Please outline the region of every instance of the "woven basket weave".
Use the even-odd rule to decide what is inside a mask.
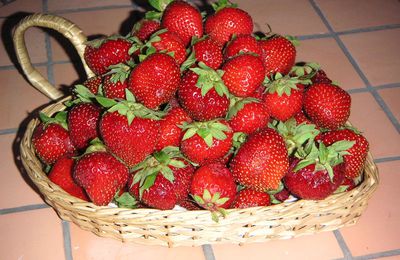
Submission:
[[[241,244],[279,239],[285,239],[324,231],[328,231],[355,224],[367,206],[367,202],[377,187],[379,181],[377,168],[370,153],[368,155],[364,172],[364,178],[361,184],[350,192],[333,195],[322,201],[302,200],[289,202],[267,207],[256,207],[244,209],[228,209],[228,216],[217,223],[211,220],[210,212],[205,210],[193,211],[186,211],[146,209],[132,209],[101,207],[81,200],[71,196],[49,180],[43,170],[43,166],[36,156],[31,142],[32,134],[39,121],[34,118],[29,124],[21,142],[21,158],[28,175],[38,188],[48,204],[53,207],[62,219],[73,222],[80,227],[103,237],[109,237],[126,242],[133,242],[150,245],[177,246],[196,246],[205,244],[226,243]],[[18,26],[14,35],[14,41],[19,61],[29,81],[44,94],[53,99],[59,98],[62,94],[34,69],[27,54],[23,36],[26,29],[33,26],[40,26],[54,29],[65,35],[74,45],[82,58],[84,46],[85,37],[77,26],[62,18],[49,15],[35,14],[24,19]],[[66,98],[45,108],[43,113],[50,115],[65,109],[63,102],[70,98]],[[82,59],[88,75],[92,74]]]

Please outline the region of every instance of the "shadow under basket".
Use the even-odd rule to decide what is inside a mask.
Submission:
[[[219,223],[214,222],[211,217],[210,212],[205,210],[189,211],[146,209],[132,209],[101,207],[81,200],[71,196],[49,180],[43,170],[43,166],[35,154],[31,141],[33,131],[39,123],[39,119],[33,119],[29,124],[21,142],[20,152],[23,164],[30,178],[40,191],[46,201],[58,214],[63,220],[70,221],[82,228],[103,237],[108,237],[123,241],[150,245],[175,246],[196,246],[221,243],[242,244],[288,238],[328,231],[355,224],[366,208],[368,200],[376,189],[379,182],[378,171],[371,155],[367,156],[362,183],[351,191],[334,195],[319,201],[301,200],[265,207],[256,207],[244,209],[229,209],[227,217],[220,219]],[[17,27],[14,34],[14,42],[16,53],[22,69],[30,83],[45,95],[55,100],[61,97],[62,93],[49,83],[32,65],[28,56],[23,36],[25,31],[32,26],[47,27],[58,31],[68,38],[75,47],[82,60],[86,72],[89,76],[93,75],[86,65],[83,57],[85,37],[80,29],[69,21],[57,16],[42,14],[35,14],[24,19]],[[49,116],[66,108],[63,103],[68,97],[47,107],[42,111]]]

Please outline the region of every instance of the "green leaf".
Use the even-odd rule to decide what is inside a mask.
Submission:
[[[196,203],[200,205],[201,206],[205,204],[205,201],[200,196],[196,195],[192,195],[192,196]]]
[[[213,139],[212,135],[207,135],[207,136],[203,138],[203,139],[207,145],[208,147],[212,147],[213,143]]]
[[[334,143],[329,146],[330,148],[337,152],[346,151],[353,147],[353,146],[355,143],[355,141],[352,141],[342,140]]]
[[[139,190],[140,198],[142,198],[143,192],[143,191],[147,190],[152,186],[153,186],[154,183],[157,176],[157,173],[154,173],[146,177],[146,179],[145,179],[143,184],[140,188]]]
[[[174,175],[172,170],[167,166],[163,167],[161,167],[161,170],[160,170],[162,174],[166,179],[172,183],[174,182]]]
[[[296,172],[312,164],[315,164],[315,160],[308,160],[307,159],[303,160],[299,161],[299,162],[293,170],[295,172]]]
[[[182,139],[183,140],[181,141],[186,140],[192,137],[197,133],[197,129],[195,128],[188,128],[185,133]]]
[[[208,202],[211,201],[212,197],[210,192],[208,191],[210,190],[205,189],[203,192],[203,199]]]
[[[216,201],[216,205],[219,206],[224,204],[230,199],[227,197],[223,197],[225,198],[220,198]]]
[[[109,108],[117,104],[117,100],[116,102],[115,100],[100,96],[96,96],[96,99],[98,103],[102,106],[106,108]]]
[[[215,139],[220,140],[225,140],[227,137],[225,133],[223,131],[216,129],[211,128],[210,131],[211,134]]]
[[[128,192],[124,192],[121,196],[117,197],[114,198],[118,207],[123,208],[129,208],[133,209],[137,208],[137,202],[135,198]],[[119,193],[118,191],[117,194]]]
[[[212,196],[211,202],[216,203],[217,200],[220,199],[220,194],[221,193],[217,192]]]
[[[201,128],[197,130],[197,134],[204,139],[205,137],[210,135],[211,134],[210,129],[206,128]]]
[[[169,165],[174,167],[177,168],[185,168],[186,166],[186,164],[182,161],[172,159],[169,161]]]
[[[134,113],[132,111],[128,111],[126,114],[127,119],[128,123],[128,125],[132,125],[131,124],[133,121],[135,117]]]

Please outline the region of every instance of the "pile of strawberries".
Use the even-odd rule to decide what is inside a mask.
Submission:
[[[74,196],[101,206],[116,203],[118,207],[172,209],[178,205],[189,210],[208,209],[215,220],[229,208],[243,208],[281,203],[289,198],[321,200],[332,194],[352,189],[362,180],[362,173],[368,150],[368,142],[357,130],[346,125],[350,112],[351,99],[349,94],[331,81],[316,63],[296,63],[296,42],[294,38],[271,33],[260,35],[253,34],[253,21],[248,13],[225,0],[213,4],[215,12],[207,16],[186,1],[148,0],[157,11],[146,12],[146,17],[134,26],[132,33],[124,37],[116,35],[88,42],[84,55],[87,64],[97,76],[75,86],[71,99],[66,104],[68,109],[50,117],[41,114],[42,123],[35,129],[32,140],[37,155],[47,167],[49,179]]]

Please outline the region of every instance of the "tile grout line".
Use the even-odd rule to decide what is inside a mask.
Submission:
[[[40,204],[34,204],[22,206],[17,207],[0,209],[0,215],[5,215],[15,213],[23,212],[40,209],[48,208],[51,207],[46,204],[42,203]]]
[[[400,156],[394,156],[390,157],[385,157],[374,159],[375,164],[376,163],[380,163],[389,162],[396,161],[400,160]]]
[[[61,223],[62,223],[62,227],[64,242],[64,247],[65,259],[68,260],[73,260],[72,251],[71,240],[70,225],[68,221],[62,220]]]
[[[202,245],[202,248],[204,256],[206,260],[216,260],[212,247],[210,244],[204,244],[206,245]]]
[[[349,249],[342,235],[339,230],[338,230],[333,231],[333,232],[338,243],[343,253],[344,257],[345,260],[349,260],[354,258],[353,257],[350,250]]]
[[[333,29],[326,17],[324,15],[322,11],[319,7],[315,0],[308,0],[316,12],[320,17],[322,21],[332,35],[332,36],[352,65],[355,70],[362,80],[375,100],[384,112],[395,128],[398,133],[400,133],[400,124],[397,120],[393,114],[390,109],[379,94],[371,85],[365,74],[363,73],[360,67],[349,51],[335,31]]]
[[[365,260],[374,259],[382,257],[396,256],[400,256],[400,249],[394,249],[396,250],[392,250],[375,253],[370,254],[361,256],[354,257],[354,260]]]
[[[18,131],[18,128],[10,128],[8,129],[0,129],[0,135],[14,134],[15,133]]]

